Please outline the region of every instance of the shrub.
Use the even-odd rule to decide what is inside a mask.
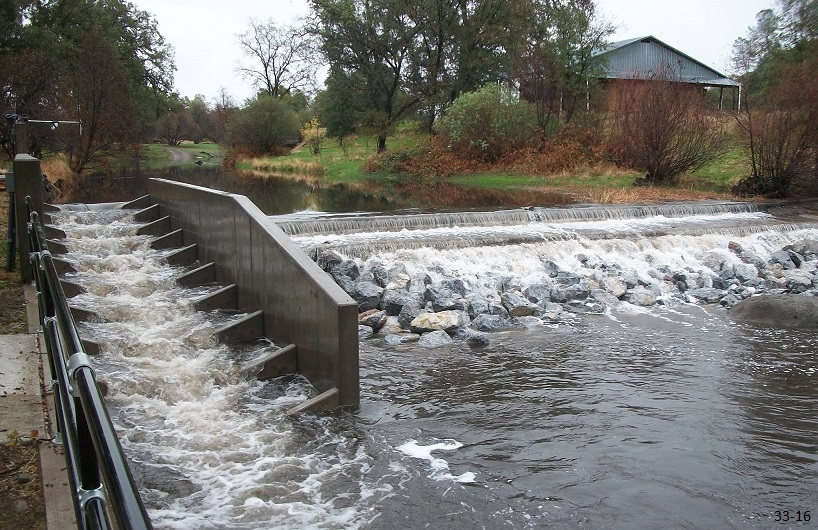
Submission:
[[[697,87],[664,78],[648,80],[635,80],[623,85],[617,93],[617,100],[608,152],[615,163],[646,172],[646,180],[650,183],[659,183],[671,181],[680,174],[697,170],[724,152],[726,145],[726,135],[707,107],[706,99]]]
[[[441,141],[456,155],[487,162],[494,162],[506,153],[523,147],[533,139],[536,128],[536,113],[529,103],[522,101],[509,89],[492,83],[474,92],[462,94],[448,109],[434,127]]]
[[[300,128],[298,116],[292,108],[281,100],[267,96],[260,96],[245,107],[232,115],[228,124],[228,137],[231,146],[236,149],[255,154],[267,154],[272,153],[284,146],[296,144],[298,140]]]
[[[805,180],[813,175],[814,152],[812,148],[810,139],[813,132],[809,123],[788,111],[775,111],[763,113],[754,113],[746,112],[736,117],[745,135],[747,142],[747,151],[750,157],[753,169],[752,175],[742,180],[732,189],[736,195],[765,195],[769,197],[784,197],[788,195],[793,184]]]

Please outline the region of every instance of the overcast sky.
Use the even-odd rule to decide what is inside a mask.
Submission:
[[[209,101],[215,98],[222,86],[239,104],[253,94],[252,85],[237,74],[235,68],[237,61],[244,60],[236,35],[247,30],[251,16],[261,20],[272,18],[279,24],[292,23],[309,12],[308,0],[131,0],[138,8],[152,13],[158,21],[160,32],[174,48],[176,65],[175,86],[180,95],[190,97],[202,93]],[[748,26],[754,25],[756,12],[773,6],[775,0],[597,0],[597,5],[604,16],[619,28],[610,41],[650,35],[723,73],[728,73],[731,48],[736,38],[746,35]]]

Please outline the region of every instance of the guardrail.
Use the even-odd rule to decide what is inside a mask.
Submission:
[[[74,493],[73,501],[78,528],[107,530],[113,528],[128,530],[151,529],[152,525],[137,489],[95,378],[91,360],[85,351],[56,271],[33,200],[27,195],[26,202],[29,217],[28,230],[31,251],[30,258],[37,294],[40,322],[45,341],[49,366],[51,371],[57,435],[54,440],[63,444],[69,481]],[[109,512],[113,514],[116,524],[111,524]]]

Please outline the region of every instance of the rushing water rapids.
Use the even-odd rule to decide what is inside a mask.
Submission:
[[[389,345],[378,335],[361,341],[362,407],[330,414],[288,417],[282,412],[312,391],[297,377],[261,383],[242,371],[236,352],[215,343],[211,334],[218,324],[237,315],[194,312],[189,303],[212,286],[182,290],[173,281],[182,271],[167,266],[125,212],[63,212],[57,216],[78,271],[70,278],[88,289],[70,303],[98,312],[103,321],[85,324],[83,332],[101,343],[102,354],[94,360],[98,376],[109,383],[108,404],[156,528],[629,528],[687,527],[706,528],[802,528],[805,511],[818,509],[818,332],[755,328],[730,322],[723,307],[691,303],[672,296],[665,284],[645,270],[690,268],[702,277],[713,259],[738,260],[728,248],[732,241],[764,261],[786,245],[818,238],[815,226],[780,221],[767,213],[732,207],[670,215],[669,211],[601,217],[598,209],[584,219],[548,219],[548,214],[521,210],[525,220],[484,226],[475,223],[407,220],[412,228],[349,224],[335,234],[305,230],[295,238],[310,252],[336,252],[356,260],[363,271],[374,262],[387,269],[398,264],[408,277],[427,275],[432,282],[453,274],[473,290],[487,290],[498,275],[522,289],[542,279],[544,261],[585,276],[590,256],[625,276],[633,270],[665,303],[644,307],[622,302],[600,314],[565,314],[561,320],[490,333],[490,344],[474,350],[462,341],[431,350],[414,344]],[[790,521],[777,522],[775,512],[787,510]],[[803,265],[814,276],[815,263]]]

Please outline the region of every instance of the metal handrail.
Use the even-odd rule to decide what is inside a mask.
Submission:
[[[125,530],[151,530],[152,525],[136,486],[96,381],[90,357],[86,353],[64,293],[37,213],[31,197],[25,197],[29,218],[28,229],[31,246],[31,263],[34,273],[40,317],[52,379],[57,423],[57,441],[62,440],[70,483],[74,493],[73,502],[78,528],[106,530],[113,528],[108,516],[109,509],[116,521],[115,527]]]

